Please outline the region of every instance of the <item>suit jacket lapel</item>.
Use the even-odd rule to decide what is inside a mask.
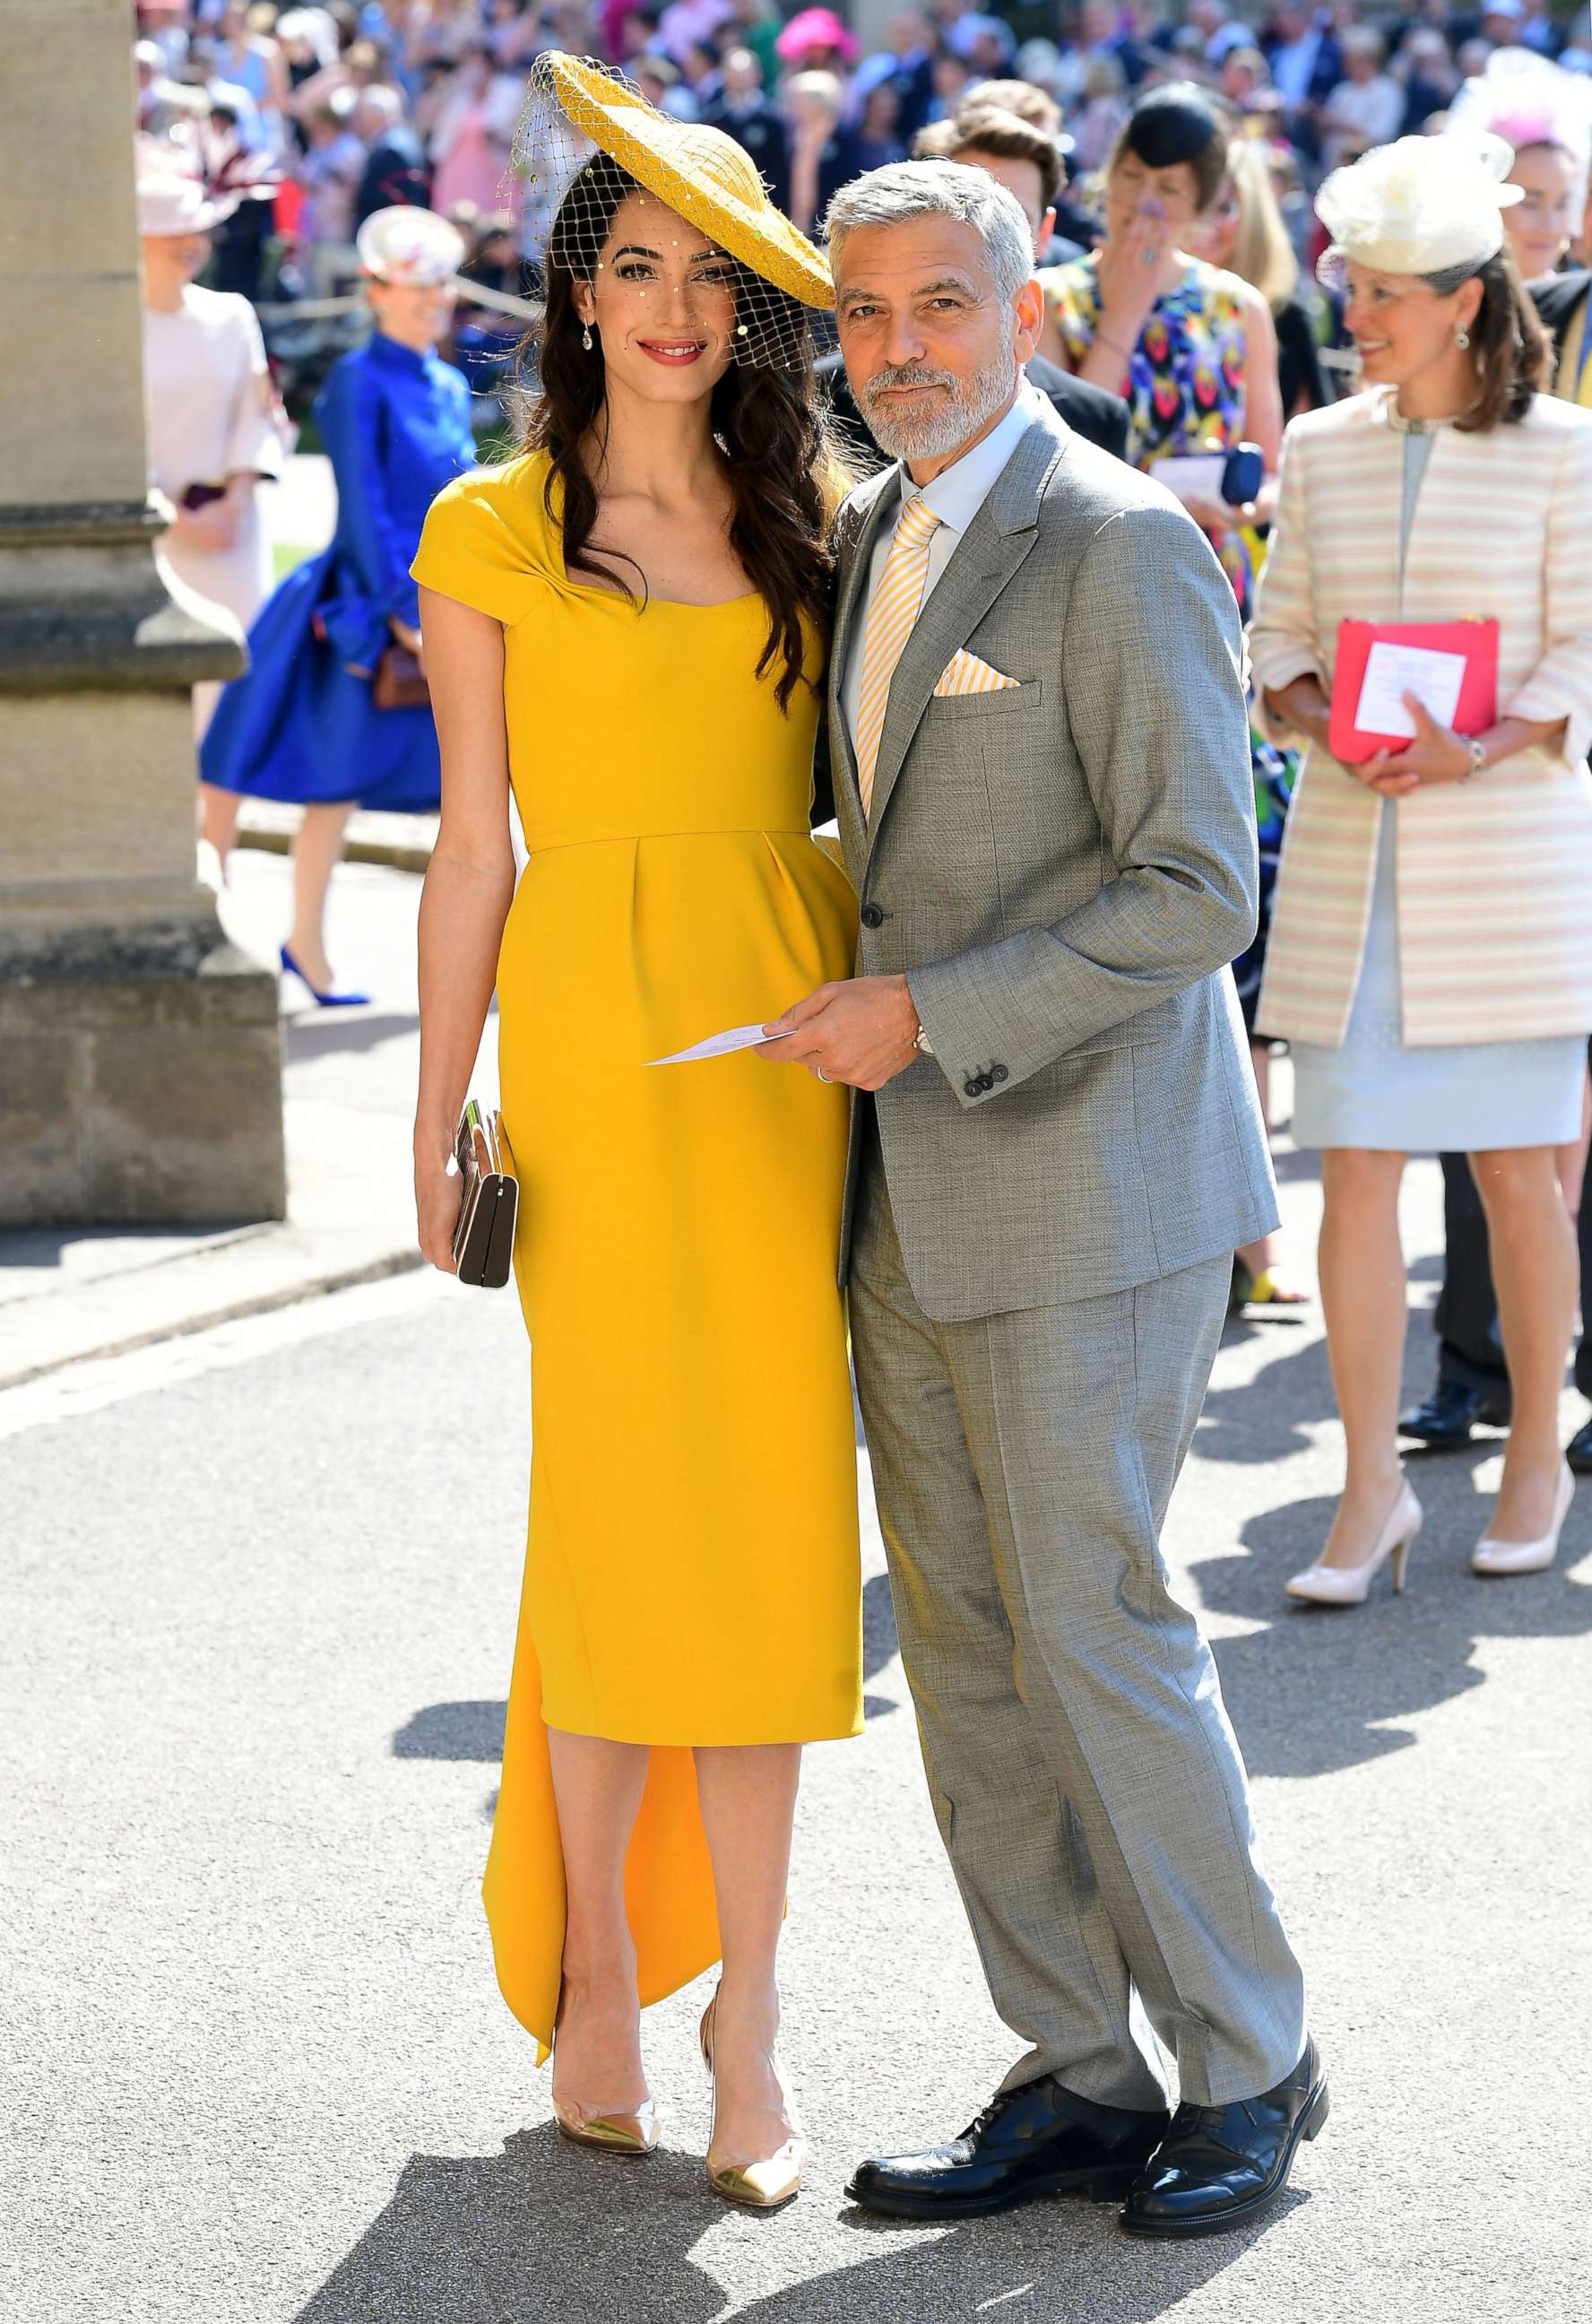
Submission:
[[[1043,488],[1069,440],[1066,430],[1046,412],[1030,427],[956,548],[918,616],[893,675],[874,778],[867,844],[870,854],[911,744],[947,661],[960,649],[1027,557],[1036,538],[1038,509]],[[854,753],[850,763],[855,782]]]

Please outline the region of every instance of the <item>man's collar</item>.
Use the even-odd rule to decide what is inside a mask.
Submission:
[[[923,488],[914,484],[904,464],[900,471],[901,501],[922,496],[943,525],[955,531],[965,530],[989,494],[1027,430],[1047,408],[1036,391],[1023,379],[1010,408],[992,430]]]

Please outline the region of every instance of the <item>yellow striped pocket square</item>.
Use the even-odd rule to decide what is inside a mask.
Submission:
[[[1017,687],[1019,682],[1003,674],[966,649],[960,649],[946,665],[934,688],[936,697],[970,696]]]

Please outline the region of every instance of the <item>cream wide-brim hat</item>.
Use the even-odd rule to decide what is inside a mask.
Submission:
[[[1496,136],[1477,134],[1403,137],[1330,174],[1316,197],[1316,212],[1332,239],[1316,271],[1322,281],[1337,286],[1348,263],[1391,275],[1426,277],[1466,266],[1477,271],[1499,252],[1504,241],[1503,210],[1524,198],[1523,189],[1503,182],[1514,159],[1511,148]]]
[[[635,90],[592,61],[550,50],[537,58],[530,77],[530,102],[550,95],[570,125],[668,208],[695,226],[764,281],[809,309],[830,309],[833,305],[833,286],[828,265],[817,249],[772,202],[750,155],[724,132],[660,113]],[[523,130],[519,148],[534,177],[538,156]]]

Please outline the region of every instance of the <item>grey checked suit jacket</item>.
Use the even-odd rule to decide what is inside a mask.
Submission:
[[[860,484],[842,507],[827,738],[836,814],[861,908],[859,973],[905,973],[934,1051],[877,1093],[879,1129],[893,1213],[913,1293],[928,1316],[945,1323],[1119,1291],[1230,1250],[1275,1224],[1275,1189],[1229,965],[1256,928],[1257,865],[1239,625],[1230,587],[1198,528],[1163,489],[1081,439],[1047,410],[1029,429],[929,595],[894,675],[866,825],[839,694],[879,519],[898,499],[898,467]],[[936,699],[935,682],[962,646],[1020,683],[1011,689]],[[855,1106],[841,1263],[845,1277],[865,1115]]]

